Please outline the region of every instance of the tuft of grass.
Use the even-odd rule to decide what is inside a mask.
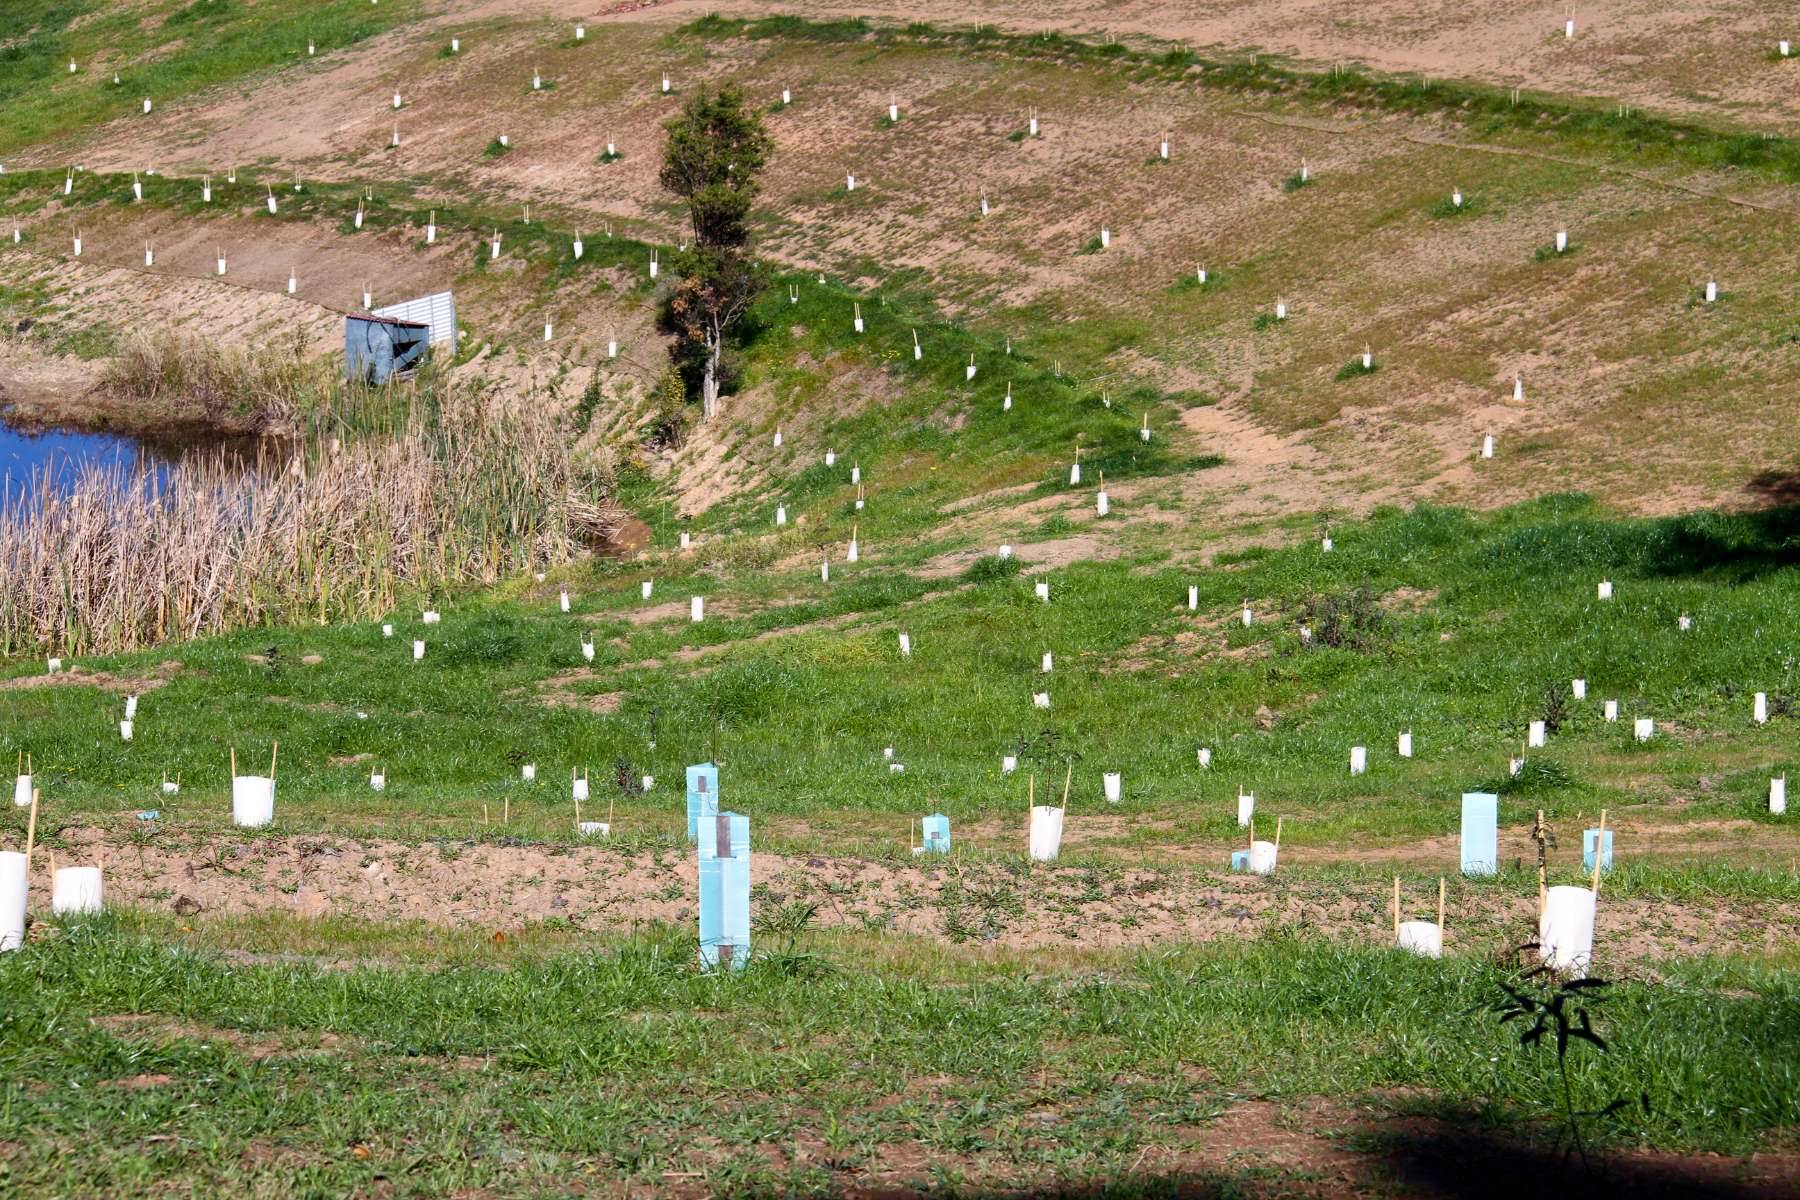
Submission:
[[[1430,216],[1436,219],[1451,219],[1473,215],[1485,208],[1485,198],[1479,195],[1465,195],[1460,206],[1455,203],[1452,197],[1442,197],[1430,210]]]
[[[1016,555],[1003,558],[995,554],[978,557],[963,573],[963,579],[969,583],[986,584],[1010,580],[1018,576],[1023,569],[1023,563]]]
[[[1377,373],[1381,368],[1381,364],[1377,361],[1372,361],[1369,366],[1364,366],[1362,357],[1358,355],[1339,369],[1334,377],[1336,381],[1342,382]]]
[[[1281,190],[1285,193],[1291,194],[1303,188],[1311,186],[1315,180],[1310,175],[1297,171],[1282,181]]]
[[[1273,311],[1258,313],[1253,322],[1253,330],[1261,332],[1277,329],[1286,324],[1285,319],[1277,316]]]
[[[604,152],[598,156],[598,161],[603,165],[612,163],[621,160],[624,156],[623,152]]]
[[[1102,240],[1097,234],[1093,238],[1078,251],[1078,255],[1088,255],[1101,252],[1104,248]]]
[[[511,145],[502,143],[496,135],[483,150],[483,156],[490,159],[500,157],[511,153],[513,149]]]

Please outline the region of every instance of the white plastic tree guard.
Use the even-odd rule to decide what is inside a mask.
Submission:
[[[1033,806],[1030,811],[1030,822],[1028,838],[1029,857],[1034,861],[1045,862],[1055,861],[1059,854],[1064,822],[1064,809],[1052,806]]]
[[[1542,719],[1529,722],[1527,746],[1531,748],[1540,748],[1546,746],[1546,724]]]
[[[1413,735],[1411,731],[1400,731],[1397,736],[1397,753],[1400,758],[1413,758]]]
[[[1361,775],[1367,772],[1367,749],[1363,746],[1353,746],[1350,750],[1349,771],[1352,776]]]
[[[103,885],[101,869],[97,866],[70,866],[58,868],[54,873],[52,891],[52,912],[57,915],[100,913],[103,906]]]
[[[1540,952],[1544,963],[1556,972],[1585,976],[1592,963],[1597,899],[1594,891],[1586,887],[1563,885],[1546,889],[1539,933]]]
[[[1122,774],[1117,772],[1103,773],[1103,794],[1107,803],[1116,804],[1121,801],[1122,789]]]
[[[232,795],[233,799],[233,824],[242,827],[260,827],[273,821],[275,781],[270,777],[250,775],[233,777]]]
[[[1398,949],[1424,957],[1436,959],[1442,957],[1445,907],[1445,880],[1440,876],[1437,918],[1435,922],[1427,920],[1401,921],[1400,892],[1400,881],[1397,875],[1394,880],[1393,914],[1396,945]]]
[[[696,623],[701,622],[704,618],[704,596],[692,596],[690,603],[690,621]]]
[[[0,952],[19,950],[23,944],[26,930],[26,917],[28,890],[28,859],[21,851],[0,852]]]

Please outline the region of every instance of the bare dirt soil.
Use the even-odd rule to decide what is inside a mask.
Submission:
[[[644,923],[691,923],[695,918],[695,861],[685,850],[621,852],[604,845],[568,847],[457,842],[412,845],[369,839],[279,836],[243,841],[186,841],[172,831],[143,846],[121,844],[95,828],[62,830],[59,862],[102,862],[110,901],[127,906],[228,914],[271,911],[509,929],[556,916],[587,930],[620,933]],[[842,857],[806,858],[764,853],[752,856],[752,881],[760,911],[773,915],[789,904],[815,904],[820,926],[922,935],[1002,948],[1054,946],[1122,947],[1270,936],[1284,930],[1379,942],[1392,938],[1388,892],[1357,895],[1295,877],[1264,879],[1191,870],[1025,867],[1023,863],[891,863]],[[1604,899],[1600,939],[1609,968],[1649,969],[1660,958],[1698,952],[1773,952],[1800,934],[1800,904],[1763,904],[1749,917],[1738,903]],[[1500,953],[1532,939],[1535,901],[1473,887],[1454,899],[1447,924],[1453,953]]]
[[[1791,190],[1727,174],[1589,169],[1580,153],[1531,157],[1433,119],[1285,110],[1278,102],[948,51],[867,54],[862,46],[733,41],[671,46],[668,28],[716,6],[685,1],[624,12],[581,48],[558,47],[556,20],[593,16],[572,1],[480,0],[269,78],[249,95],[223,88],[38,153],[43,162],[198,173],[258,159],[299,179],[405,180],[424,204],[434,192],[535,208],[560,228],[626,231],[675,244],[683,235],[654,180],[660,125],[689,86],[729,77],[759,97],[793,84],[797,103],[769,119],[778,146],[766,196],[765,249],[783,262],[873,285],[910,270],[947,310],[1052,357],[1090,321],[1117,350],[1088,352],[1097,385],[1144,380],[1185,399],[1181,425],[1166,435],[1228,459],[1225,468],[1115,490],[1130,526],[1134,499],[1166,503],[1142,519],[1230,523],[1423,499],[1489,505],[1564,486],[1643,512],[1770,502],[1755,480],[1795,469],[1786,445],[1793,350],[1762,330],[1755,313],[1790,298],[1799,264]],[[290,321],[321,347],[368,282],[380,297],[455,283],[473,323],[518,345],[481,366],[510,388],[592,361],[615,331],[625,350],[605,371],[642,390],[660,373],[664,356],[641,308],[583,288],[546,289],[539,265],[473,274],[465,240],[426,251],[401,239],[230,217],[180,221],[107,211],[87,233],[96,267],[60,267],[96,321],[193,323],[250,340]],[[1504,13],[1446,3],[1423,11],[1383,2],[1350,15],[1312,0],[1179,6],[1135,0],[1056,9],[984,0],[971,9],[920,2],[891,15],[1165,34],[1211,44],[1281,46],[1330,62],[1361,45],[1390,67],[1549,80],[1574,91],[1632,79],[1679,102],[1686,75],[1741,84],[1750,117],[1782,113],[1800,90],[1762,85],[1800,67],[1765,60],[1775,35],[1757,6],[1723,0],[1650,15],[1622,2],[1577,9],[1578,38],[1564,45],[1554,5]],[[724,426],[703,431],[669,462],[684,511],[701,511],[783,470],[783,456],[748,452],[780,426],[802,447],[808,418],[780,395],[734,397]],[[1455,185],[1475,199],[1471,215],[1442,220],[1427,213]],[[484,20],[454,61],[436,55],[452,23]],[[1366,380],[1336,375],[1367,344],[1382,368]],[[1564,227],[1578,247],[1565,261],[1532,258]],[[52,255],[70,231],[53,209],[36,247]],[[1185,293],[1174,285],[1197,265],[1210,265],[1219,286]],[[1729,301],[1708,312],[1694,300],[1708,278],[1721,279]],[[1305,159],[1318,183],[1290,196],[1280,183]],[[148,239],[158,243],[157,278],[130,269]],[[1278,330],[1251,326],[1281,298],[1292,315]],[[229,281],[204,277],[217,246],[231,253]],[[1104,225],[1116,239],[1105,255],[1078,251]],[[891,95],[906,115],[891,131],[875,121]],[[1043,120],[1042,137],[1013,140],[1030,109]],[[311,310],[279,295],[292,268]],[[1162,134],[1175,146],[1168,165],[1147,164]],[[857,377],[844,378],[856,404],[879,402]],[[836,5],[804,3],[773,9],[833,16]],[[515,149],[490,159],[483,148],[504,131]],[[5,365],[17,391],[36,364]],[[1487,434],[1497,438],[1496,461],[1475,458]],[[1508,400],[1514,375],[1526,377],[1526,401]],[[862,181],[853,196],[837,194],[849,170]],[[656,94],[666,69],[678,96]],[[533,93],[534,69],[557,86]],[[556,343],[531,339],[552,321]],[[608,141],[625,157],[598,162]],[[384,149],[397,120],[403,146]]]
[[[1351,6],[1329,0],[1073,0],[1052,5],[1036,0],[907,0],[874,13],[865,6],[830,0],[676,0],[650,11],[621,13],[620,20],[691,20],[707,12],[746,17],[786,12],[823,20],[867,15],[895,25],[924,20],[950,27],[983,24],[1009,30],[1145,36],[1225,51],[1258,51],[1287,55],[1317,66],[1361,63],[1374,69],[1603,98],[1708,121],[1777,131],[1793,129],[1800,114],[1799,60],[1770,61],[1780,38],[1794,38],[1792,17],[1756,0],[1703,0],[1675,5],[1647,5],[1631,0],[1596,0],[1570,5],[1542,0],[1499,6],[1448,0],[1371,0]],[[580,8],[579,0],[547,0],[532,9],[571,16]],[[1576,38],[1564,37],[1564,20],[1576,21]],[[522,0],[510,0],[505,9],[520,12]]]

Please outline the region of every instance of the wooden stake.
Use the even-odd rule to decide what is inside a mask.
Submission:
[[[503,824],[510,824],[510,795],[508,792],[503,798]]]
[[[230,749],[230,761],[231,775],[235,781],[236,775],[235,746]]]
[[[35,829],[39,812],[40,798],[40,790],[34,786],[32,793],[32,799],[28,821],[28,830],[25,854],[27,878],[29,876],[31,859],[35,842]]]
[[[1444,928],[1445,918],[1445,896],[1446,886],[1444,877],[1440,876],[1438,907],[1438,924],[1441,935]]]
[[[279,742],[275,740],[272,744],[270,774],[270,779],[272,785],[275,781]]]
[[[1071,782],[1072,782],[1072,761],[1068,766],[1065,779],[1065,787],[1060,808],[1062,811],[1066,811]]]
[[[1400,877],[1396,875],[1393,880],[1393,899],[1392,903],[1393,925],[1395,936],[1399,936],[1401,922],[1400,911]]]
[[[616,803],[616,796],[609,797],[609,809],[608,830],[609,837],[611,833]]]
[[[1283,819],[1281,816],[1278,816],[1278,822],[1274,842],[1274,848],[1278,853],[1281,840],[1282,823]]]
[[[1603,860],[1602,856],[1606,826],[1606,810],[1602,809],[1600,814],[1599,823],[1594,852],[1594,864],[1591,881],[1591,886],[1597,903],[1600,886],[1601,869]]]
[[[482,822],[485,829],[489,824],[489,812],[488,803],[484,800],[482,804]]]
[[[1543,852],[1543,847],[1548,843],[1540,843],[1539,870],[1539,881],[1540,919],[1543,915],[1547,902],[1546,873]],[[1537,810],[1537,822],[1540,830],[1543,826],[1543,810]]]

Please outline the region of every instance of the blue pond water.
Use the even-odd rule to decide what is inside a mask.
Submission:
[[[0,479],[4,479],[7,493],[15,496],[28,489],[47,466],[57,480],[71,480],[85,464],[141,466],[161,472],[169,466],[169,458],[129,437],[115,434],[51,430],[39,432],[17,429],[0,420]]]

